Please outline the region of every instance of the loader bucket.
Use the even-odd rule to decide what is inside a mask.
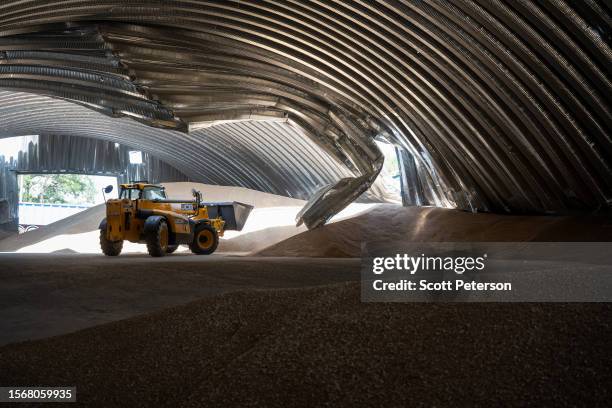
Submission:
[[[217,218],[219,215],[225,222],[224,230],[234,230],[241,231],[243,228],[253,207],[253,206],[235,201],[232,202],[202,203],[207,207],[209,218]]]

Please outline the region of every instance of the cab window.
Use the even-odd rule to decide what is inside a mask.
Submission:
[[[119,198],[124,199],[135,200],[140,198],[140,192],[138,189],[134,188],[123,188],[121,190]]]
[[[166,199],[165,191],[163,188],[157,187],[146,187],[143,189],[143,193],[142,198],[146,200],[149,200]]]

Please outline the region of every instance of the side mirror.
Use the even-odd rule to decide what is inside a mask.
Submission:
[[[106,201],[106,194],[112,192],[113,188],[113,186],[111,185],[109,185],[102,189],[102,191],[104,199],[105,203]]]

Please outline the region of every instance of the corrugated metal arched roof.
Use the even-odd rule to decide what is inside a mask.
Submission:
[[[8,0],[0,6],[0,49],[5,51],[0,70],[0,87],[63,97],[113,115],[127,115],[154,126],[187,130],[207,126],[212,122],[250,119],[289,120],[355,175],[316,197],[304,212],[307,223],[313,227],[368,187],[380,169],[382,158],[371,137],[382,133],[399,145],[418,162],[424,189],[440,201],[464,208],[513,212],[557,212],[599,209],[612,203],[612,150],[610,105],[610,6],[593,0],[577,2],[512,0],[352,1],[228,1]],[[261,132],[260,124],[242,126],[243,135]],[[238,167],[239,155],[227,157]]]

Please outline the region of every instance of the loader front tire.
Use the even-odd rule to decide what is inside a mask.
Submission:
[[[166,252],[167,254],[171,254],[175,252],[178,249],[179,245],[168,245]]]
[[[111,241],[106,238],[106,230],[100,230],[100,245],[103,253],[107,256],[117,256],[121,253],[123,245],[123,241]]]
[[[161,257],[165,256],[168,250],[169,234],[168,225],[164,219],[160,219],[160,220],[148,230],[145,239],[146,239],[147,249],[149,254],[154,257]]]
[[[212,226],[205,224],[201,224],[195,227],[193,242],[189,246],[192,253],[200,255],[208,255],[213,253],[217,248],[219,241],[218,233]]]

